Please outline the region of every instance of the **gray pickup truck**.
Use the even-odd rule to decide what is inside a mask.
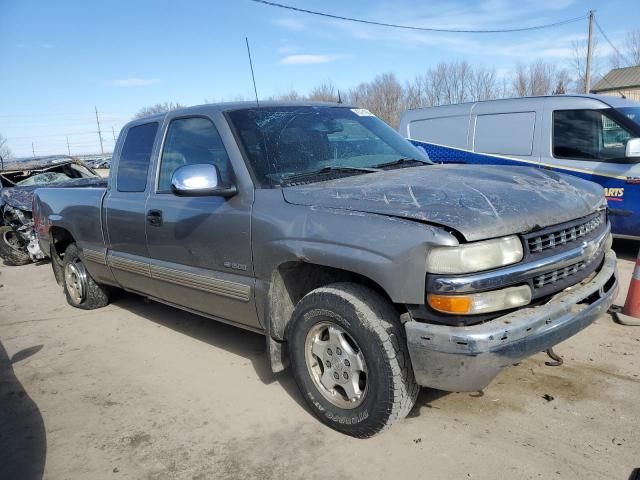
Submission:
[[[560,342],[589,325],[611,305],[617,290],[615,254],[611,250],[610,226],[601,186],[577,178],[524,167],[437,165],[368,111],[336,104],[240,103],[198,106],[133,121],[124,127],[116,145],[107,188],[37,189],[33,216],[42,250],[50,256],[56,278],[71,305],[85,310],[105,306],[114,287],[263,334],[274,373],[289,365],[305,400],[323,422],[357,438],[373,435],[410,412],[421,385],[449,391],[482,390],[504,368]]]

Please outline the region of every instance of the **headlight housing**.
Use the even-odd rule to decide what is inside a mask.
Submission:
[[[478,272],[512,264],[519,262],[523,257],[523,248],[522,243],[518,236],[511,236],[465,244],[454,247],[434,247],[428,252],[427,261],[427,272],[437,274],[458,274]]]

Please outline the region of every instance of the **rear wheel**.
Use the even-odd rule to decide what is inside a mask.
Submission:
[[[26,249],[26,244],[13,229],[11,226],[2,226],[0,229],[0,255],[6,265],[15,266],[25,265],[31,262],[30,258]]]
[[[70,244],[65,251],[62,265],[64,290],[68,303],[77,308],[89,310],[106,306],[109,302],[108,290],[106,286],[96,283],[86,269],[75,244]]]
[[[322,421],[336,430],[360,438],[370,437],[406,416],[415,403],[419,390],[412,371],[403,328],[392,305],[372,289],[352,283],[338,283],[309,292],[299,303],[294,311],[288,343],[293,375],[308,405]]]

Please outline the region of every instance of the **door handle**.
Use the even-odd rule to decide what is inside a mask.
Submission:
[[[161,226],[162,224],[162,211],[160,210],[149,210],[147,213],[147,221],[150,225],[155,226]]]

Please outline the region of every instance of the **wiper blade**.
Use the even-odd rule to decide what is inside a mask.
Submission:
[[[374,165],[373,168],[385,168],[399,166],[407,166],[412,165],[418,163],[424,165],[433,165],[433,162],[406,157],[402,157],[395,161]]]
[[[363,173],[372,173],[379,172],[381,169],[374,167],[360,167],[338,166],[328,166],[317,170],[306,172],[287,175],[281,178],[281,183],[284,184],[296,183],[294,182],[310,179],[319,176],[326,175],[332,173],[352,173],[356,172]]]

